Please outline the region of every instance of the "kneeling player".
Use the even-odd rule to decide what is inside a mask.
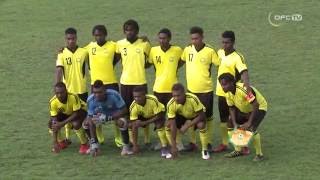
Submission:
[[[130,107],[130,118],[131,122],[130,125],[132,129],[133,136],[132,140],[134,153],[138,153],[139,149],[137,141],[138,132],[138,128],[146,126],[154,122],[157,133],[161,143],[162,148],[161,151],[161,157],[166,157],[168,153],[167,145],[168,143],[166,136],[164,127],[165,119],[165,106],[159,102],[155,96],[151,95],[146,95],[145,88],[141,86],[136,86],[133,91],[133,95],[134,99]]]
[[[182,84],[176,83],[172,88],[172,94],[173,98],[168,102],[167,106],[168,122],[170,127],[171,133],[171,144],[172,142],[171,152],[174,158],[177,154],[176,140],[177,128],[182,133],[186,132],[189,128],[195,128],[199,129],[200,139],[201,144],[202,148],[202,158],[206,160],[210,158],[208,151],[207,140],[206,117],[205,112],[205,108],[198,98],[198,97],[193,94],[189,93],[185,93],[185,90]]]
[[[99,146],[96,134],[96,126],[103,124],[107,122],[115,121],[121,132],[123,143],[124,143],[121,155],[133,154],[129,147],[128,123],[125,118],[128,114],[128,111],[126,107],[124,102],[119,93],[113,90],[109,89],[106,90],[101,80],[96,80],[93,85],[93,94],[90,95],[87,101],[88,109],[88,117],[84,123],[84,127],[89,127],[90,131],[90,149],[91,153],[95,156],[99,153]]]
[[[86,117],[87,113],[85,109],[85,103],[76,95],[67,92],[65,84],[62,82],[57,82],[54,89],[55,93],[55,96],[51,98],[49,105],[50,109],[50,115],[51,117],[49,121],[49,126],[50,132],[53,136],[53,147],[52,152],[58,153],[62,149],[66,148],[67,146],[66,142],[60,138],[59,134],[62,127],[69,123],[75,131],[80,141],[81,145],[78,153],[85,154],[90,149],[87,143],[87,139],[84,131],[82,127],[82,123]]]
[[[258,90],[251,86],[252,92],[248,94],[246,89],[243,83],[236,83],[234,77],[229,73],[225,73],[219,76],[219,81],[223,89],[223,91],[227,93],[226,98],[229,108],[232,126],[237,129],[238,125],[242,128],[246,130],[252,131],[254,133],[253,140],[254,146],[256,150],[256,155],[253,161],[259,161],[263,160],[263,155],[261,149],[260,134],[256,131],[259,125],[263,119],[266,113],[267,109],[267,103],[265,99]],[[237,157],[242,155],[240,147],[235,147],[235,151],[225,155],[230,158]]]

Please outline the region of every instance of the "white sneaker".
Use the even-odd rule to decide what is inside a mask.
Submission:
[[[132,155],[133,153],[133,151],[131,151],[129,145],[124,145],[122,149],[121,154],[123,156],[128,155]]]
[[[168,151],[167,147],[162,147],[161,150],[161,156],[162,158],[166,158],[167,154],[170,154]]]
[[[208,151],[207,150],[203,150],[202,153],[202,159],[206,160],[210,159],[210,156]]]
[[[170,153],[169,153],[164,157],[167,159],[171,159],[172,158],[172,154]]]

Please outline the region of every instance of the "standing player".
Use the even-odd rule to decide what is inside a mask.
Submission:
[[[150,51],[149,63],[154,65],[155,71],[155,79],[153,88],[154,94],[157,98],[162,104],[166,105],[172,97],[171,89],[174,84],[178,82],[177,77],[177,71],[181,64],[180,58],[182,53],[182,49],[178,46],[170,44],[171,36],[171,32],[168,28],[164,28],[159,31],[158,36],[159,46],[152,47]],[[182,142],[178,141],[178,149],[183,149]],[[170,131],[166,131],[169,138]],[[176,138],[179,139],[181,138]]]
[[[102,80],[102,81],[106,89],[112,89],[119,92],[119,88],[116,77],[115,72],[114,66],[118,61],[115,55],[116,47],[116,43],[110,40],[106,41],[107,33],[107,28],[103,25],[97,25],[93,27],[92,34],[96,40],[93,42],[91,42],[84,48],[87,49],[89,56],[89,67],[91,78],[91,87],[97,79]],[[121,136],[118,128],[115,124],[114,128],[115,136],[115,142],[118,147],[122,146]],[[102,131],[102,126],[97,126],[97,136],[99,143],[104,143],[104,137]]]
[[[120,121],[128,115],[128,111],[125,104],[123,100],[118,92],[110,89],[106,89],[102,81],[100,80],[96,80],[93,85],[93,94],[90,95],[87,102],[88,108],[88,117],[84,124],[85,128],[89,126],[90,132],[90,146],[91,152],[96,156],[99,151],[99,146],[97,141],[96,132],[96,126],[106,123],[108,121],[115,121],[121,132],[123,142],[123,146],[122,150],[121,155],[125,155],[132,154],[130,150],[129,143],[129,138],[127,126],[128,122],[126,121]]]
[[[208,135],[208,145],[211,151],[211,145],[210,141],[212,134],[213,96],[213,84],[211,76],[211,69],[212,65],[219,66],[219,60],[215,50],[203,42],[203,29],[199,27],[193,27],[190,29],[191,41],[191,45],[187,46],[184,50],[181,58],[186,64],[186,75],[187,87],[188,91],[194,94],[199,98],[201,102],[206,108],[206,112]],[[195,147],[195,139],[190,143],[191,147]]]
[[[137,141],[138,133],[138,129],[153,123],[155,124],[155,128],[156,130],[162,146],[161,153],[161,157],[166,157],[168,153],[167,147],[168,143],[166,136],[164,127],[165,119],[165,106],[161,103],[160,103],[156,97],[152,95],[146,94],[144,87],[140,86],[136,86],[133,90],[133,94],[134,100],[131,105],[129,110],[130,112],[130,122],[133,136],[132,140],[133,146],[133,152],[138,154],[139,150]]]
[[[139,38],[138,39],[139,27],[138,23],[134,20],[130,19],[125,22],[123,26],[123,30],[126,36],[126,38],[118,41],[116,49],[117,57],[121,58],[122,70],[120,81],[120,92],[128,109],[133,101],[133,88],[137,86],[143,86],[147,93],[147,83],[146,79],[145,70],[147,63],[147,59],[149,55],[150,47],[150,43]],[[148,126],[145,130],[145,143],[148,144],[150,143],[149,135]]]
[[[243,56],[238,52],[234,48],[235,39],[235,35],[233,31],[225,31],[222,35],[222,39],[223,49],[218,49],[218,55],[220,59],[220,65],[218,69],[218,79],[221,74],[225,73],[229,73],[233,75],[237,82],[238,81],[242,80],[246,88],[249,93],[251,92],[247,67],[244,60]],[[222,142],[219,146],[213,149],[214,152],[221,152],[227,150],[228,144],[228,137],[227,122],[229,118],[229,109],[225,97],[226,93],[223,90],[218,80],[217,81],[216,90],[216,94],[218,97],[218,105],[221,123],[220,123]],[[243,148],[243,154],[249,154],[249,148]]]
[[[55,75],[56,83],[63,81],[66,85],[68,92],[78,95],[83,101],[87,101],[88,94],[86,84],[86,65],[88,58],[88,54],[86,49],[78,47],[77,42],[77,33],[76,29],[72,28],[67,28],[65,31],[65,36],[66,46],[58,55],[56,62],[56,73]],[[65,128],[67,141],[71,144],[70,137],[70,128],[68,125]]]
[[[261,142],[260,135],[257,131],[258,126],[262,121],[266,113],[267,109],[267,103],[265,99],[262,95],[258,90],[251,86],[251,94],[248,94],[246,86],[242,83],[237,83],[233,75],[229,73],[224,73],[219,76],[219,81],[221,85],[224,92],[226,92],[226,101],[229,108],[231,120],[233,128],[237,128],[239,124],[240,127],[246,130],[252,131],[254,134],[253,139],[253,143],[256,150],[256,155],[253,161],[259,161],[263,160],[263,154],[261,148]],[[235,147],[235,150],[228,154],[226,154],[226,157],[231,158],[237,157],[243,155],[240,147]]]
[[[50,115],[51,117],[49,121],[49,126],[50,132],[53,136],[53,147],[52,151],[56,153],[67,146],[66,142],[62,141],[59,137],[60,131],[61,128],[68,124],[74,129],[79,139],[81,144],[80,146],[79,153],[86,154],[89,149],[89,147],[87,143],[87,139],[84,131],[82,127],[82,123],[85,118],[87,113],[85,109],[86,109],[85,104],[78,96],[74,94],[68,93],[65,84],[62,82],[57,82],[54,88],[55,96],[51,98],[49,105]]]
[[[177,128],[182,133],[186,132],[190,128],[199,129],[200,140],[202,148],[202,158],[205,160],[209,159],[210,157],[208,150],[207,133],[206,125],[207,121],[206,115],[205,113],[206,109],[200,101],[198,97],[190,93],[185,93],[185,90],[182,84],[177,83],[173,85],[172,90],[172,94],[173,98],[168,102],[167,107],[168,123],[170,124],[171,138],[172,147],[171,152],[174,158],[177,155],[176,138]]]

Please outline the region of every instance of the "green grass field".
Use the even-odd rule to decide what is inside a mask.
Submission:
[[[16,0],[0,0],[0,78],[2,82],[0,88],[1,95],[0,112],[0,179],[139,179],[316,179],[320,178],[319,167],[320,127],[317,123],[319,107],[320,88],[319,33],[320,3],[315,1],[248,1],[189,0],[161,1],[136,0],[132,1],[109,1],[105,0],[89,1],[71,0],[67,1],[31,0],[20,1]],[[173,32],[173,43],[184,47],[189,42],[188,29],[194,25],[202,26],[205,31],[205,41],[217,48],[220,46],[220,33],[230,28],[236,32],[237,49],[244,54],[248,66],[252,84],[262,92],[269,102],[269,110],[261,128],[263,150],[267,160],[260,163],[251,162],[254,154],[236,159],[225,159],[222,154],[213,154],[210,161],[202,161],[199,153],[183,153],[178,159],[173,161],[160,159],[158,152],[147,152],[135,157],[120,157],[120,152],[113,144],[110,128],[105,128],[107,143],[102,147],[103,155],[95,159],[77,154],[78,142],[74,134],[72,146],[56,156],[50,152],[51,140],[47,132],[48,110],[48,101],[51,96],[57,49],[64,45],[64,29],[72,25],[78,29],[78,39],[81,46],[92,40],[91,29],[95,24],[105,24],[109,31],[110,39],[117,40],[123,38],[122,29],[123,22],[131,17],[139,21],[141,29],[140,33],[149,37],[153,45],[157,45],[156,34],[161,27],[169,27]],[[277,14],[291,14],[298,13],[303,15],[303,20],[299,22],[287,22],[278,27],[271,26],[267,20],[269,12]],[[215,104],[215,125],[214,145],[220,144],[217,107]],[[153,71],[151,67],[148,71],[149,89],[153,81]],[[184,82],[184,70],[181,70],[179,79]]]

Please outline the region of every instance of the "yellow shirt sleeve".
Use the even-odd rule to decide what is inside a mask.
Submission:
[[[56,104],[54,102],[50,102],[49,105],[50,116],[57,116],[58,112],[57,111]]]
[[[153,64],[153,54],[154,48],[151,48],[150,53],[148,59],[148,63]]]
[[[63,56],[62,53],[59,53],[57,57],[56,64],[56,66],[64,66]]]
[[[205,111],[204,106],[200,103],[198,103],[194,101],[192,104],[193,104],[194,111],[197,112],[201,111],[201,110]],[[199,98],[198,101],[199,102],[200,102]]]
[[[164,105],[159,102],[157,103],[156,104],[153,109],[153,112],[155,115],[161,112],[164,112],[165,110],[165,109]]]
[[[149,57],[151,46],[149,42],[145,42],[144,51],[145,55],[148,57]]]
[[[227,105],[230,106],[234,106],[234,102],[232,98],[231,98],[229,94],[230,92],[226,95],[225,99],[226,98]]]
[[[173,103],[171,103],[167,108],[167,113],[168,119],[171,119],[176,117],[176,110]]]
[[[220,61],[218,56],[215,50],[213,50],[212,53],[212,62],[215,66],[219,66],[220,65]]]
[[[244,60],[243,56],[239,55],[241,57],[237,58],[236,62],[236,66],[235,64],[237,70],[238,70],[239,73],[242,72],[242,71],[247,69],[247,67]]]
[[[133,102],[130,107],[130,120],[137,120],[138,118],[138,111],[134,103],[135,102]]]
[[[72,105],[72,109],[73,111],[77,111],[81,109],[81,105],[80,100],[78,96],[74,95],[75,96],[71,96],[73,97],[71,101],[71,103],[74,103]]]
[[[187,57],[187,51],[186,53],[187,49],[188,48],[185,48],[182,53],[181,58],[182,61],[186,61]]]

